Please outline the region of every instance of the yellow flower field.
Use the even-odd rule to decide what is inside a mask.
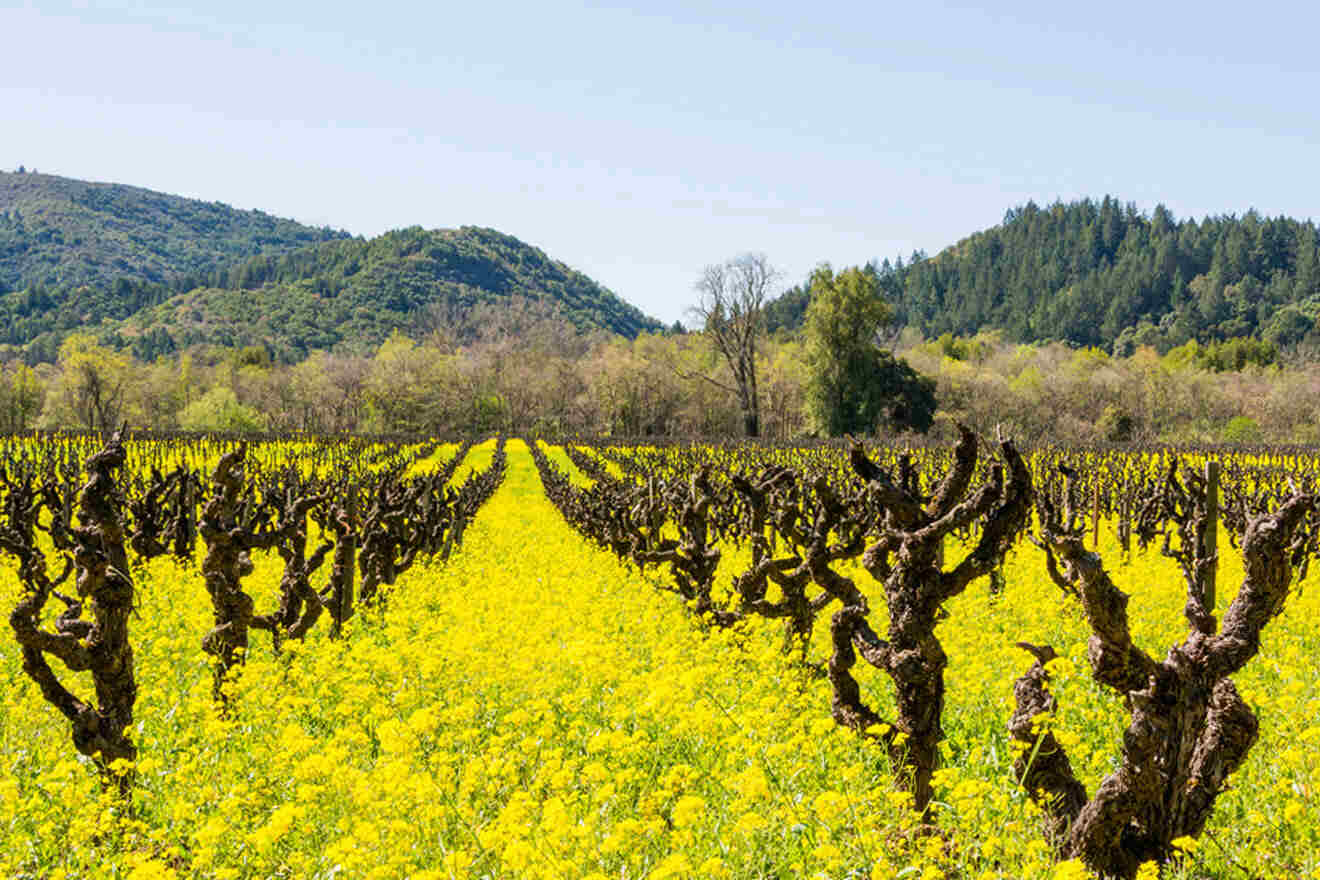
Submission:
[[[131,808],[101,795],[97,775],[69,744],[68,726],[25,677],[12,635],[0,634],[0,877],[643,878],[1081,878],[1080,864],[1054,864],[1029,801],[1011,776],[1015,751],[1006,730],[1014,680],[1030,663],[1015,640],[1053,644],[1063,656],[1052,668],[1060,708],[1052,726],[1091,789],[1112,766],[1127,715],[1085,672],[1086,621],[1046,577],[1041,553],[1024,541],[1006,565],[1006,591],[994,598],[978,583],[954,601],[939,632],[949,655],[945,766],[937,775],[936,830],[922,829],[894,783],[884,753],[831,721],[829,686],[818,671],[782,654],[780,626],[770,620],[709,629],[651,582],[663,573],[638,574],[570,530],[546,498],[524,443],[510,440],[507,479],[468,529],[461,549],[444,565],[422,562],[401,576],[381,609],[362,610],[334,642],[323,625],[276,657],[266,633],[255,633],[229,718],[220,720],[211,699],[211,668],[199,640],[213,622],[200,573],[163,556],[134,573],[140,610],[132,622],[138,678],[138,787]],[[1267,631],[1262,652],[1237,681],[1261,719],[1261,739],[1218,803],[1207,831],[1163,877],[1320,878],[1320,688],[1311,669],[1320,651],[1320,588],[1314,572]],[[1109,563],[1117,585],[1130,593],[1134,637],[1156,657],[1184,633],[1182,579],[1154,548],[1127,566]],[[244,584],[264,612],[273,603],[282,564],[270,554]],[[1241,563],[1226,547],[1220,573],[1221,611],[1241,578]],[[11,557],[0,563],[0,606],[12,609],[20,592]],[[886,678],[875,674],[862,682],[877,709],[893,706]],[[455,480],[489,462],[494,441],[474,448]],[[745,557],[727,548],[720,578],[725,584]],[[819,625],[811,658],[824,657],[828,633]],[[848,573],[870,593],[876,585],[858,568]]]

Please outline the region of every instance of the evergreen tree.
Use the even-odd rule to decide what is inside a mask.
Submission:
[[[975,234],[931,258],[916,257],[906,265],[877,266],[896,324],[917,329],[929,339],[945,333],[968,336],[992,327],[1004,330],[1007,338],[1022,341],[1058,340],[1111,349],[1121,339],[1128,348],[1140,324],[1165,330],[1158,343],[1162,351],[1192,339],[1205,343],[1247,335],[1260,337],[1277,309],[1320,295],[1320,237],[1313,222],[1261,217],[1257,212],[1178,222],[1162,204],[1149,217],[1109,197],[1041,207],[1031,203],[1008,211],[1001,225]],[[807,284],[773,305],[777,324],[791,331],[795,315],[805,315]]]

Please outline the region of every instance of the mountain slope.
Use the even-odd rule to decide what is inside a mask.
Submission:
[[[42,174],[0,172],[0,293],[36,287],[66,289],[87,286],[107,288],[118,280],[173,285],[188,277],[202,275],[229,261],[347,236],[341,232],[315,228],[255,211],[240,211],[221,204],[179,197],[119,184],[95,183]]]
[[[1255,212],[1179,222],[1161,205],[1149,216],[1108,197],[1040,207],[1032,203],[1009,211],[1002,224],[977,233],[927,259],[918,253],[911,262],[875,266],[883,293],[894,308],[894,324],[918,328],[929,338],[943,334],[971,335],[985,328],[999,328],[1017,342],[1059,340],[1123,351],[1143,343],[1166,349],[1194,339],[1204,343],[1251,335],[1285,347],[1314,339],[1320,310],[1320,233],[1313,222],[1263,217]],[[799,326],[808,296],[801,286],[788,292],[768,310],[771,325]]]
[[[1264,218],[1256,213],[1177,222],[1161,205],[1149,217],[1110,198],[1040,208],[1032,203],[1010,212],[1003,224],[969,238],[929,260],[919,261],[905,269],[895,317],[932,335],[948,332],[965,335],[987,326],[1001,327],[1018,340],[1063,339],[1077,344],[1124,348],[1135,341],[1177,345],[1194,338],[1203,341],[1255,335],[1287,346],[1302,340],[1320,313],[1320,237],[1314,224],[1286,218]]]
[[[580,330],[600,329],[631,337],[662,326],[594,281],[515,238],[489,229],[425,230],[417,227],[389,232],[375,239],[326,242],[282,255],[257,257],[213,273],[207,285],[140,311],[122,324],[121,332],[143,357],[202,341],[231,345],[269,345],[283,361],[299,360],[311,350],[345,347],[363,350],[376,346],[393,331],[418,332],[481,306],[498,306],[521,298],[562,316]]]
[[[395,330],[421,332],[440,323],[463,319],[479,306],[498,306],[520,298],[566,319],[580,329],[602,329],[631,337],[661,325],[587,277],[514,238],[488,229],[437,230],[403,229],[367,241],[269,216],[129,186],[88,182],[34,173],[0,173],[0,344],[25,347],[28,359],[49,360],[67,332],[90,329],[107,341],[131,345],[138,357],[151,358],[198,342],[266,346],[286,360],[297,360],[314,348],[371,348]]]

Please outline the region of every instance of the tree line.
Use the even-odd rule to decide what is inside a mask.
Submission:
[[[1206,344],[1191,341],[1165,351],[1142,344],[1126,355],[1061,343],[1016,345],[1002,331],[927,339],[909,327],[896,333],[884,290],[887,276],[874,266],[816,269],[810,281],[800,330],[771,329],[779,299],[769,299],[777,276],[764,257],[743,255],[702,273],[694,317],[702,332],[643,333],[634,339],[579,328],[549,303],[515,297],[462,312],[434,313],[426,332],[396,333],[367,353],[317,351],[297,364],[281,363],[269,347],[194,345],[181,352],[142,359],[88,334],[73,334],[53,353],[53,363],[30,365],[16,358],[0,364],[0,430],[115,427],[122,422],[159,429],[333,433],[430,433],[454,435],[499,430],[523,433],[669,437],[758,435],[774,442],[809,437],[949,429],[937,410],[984,432],[1001,423],[1025,442],[1318,442],[1320,423],[1313,402],[1320,387],[1320,366],[1251,337]]]
[[[1001,225],[974,234],[932,257],[919,251],[908,258],[876,262],[870,267],[894,311],[894,323],[934,338],[945,333],[968,336],[993,327],[1015,342],[1061,341],[1128,355],[1144,344],[1163,352],[1193,340],[1203,344],[1250,336],[1283,349],[1314,348],[1320,341],[1314,322],[1320,313],[1320,232],[1312,221],[1264,217],[1253,210],[1241,215],[1179,220],[1161,204],[1148,215],[1112,197],[1041,206],[1031,202],[1008,211]],[[810,296],[810,281],[793,288],[768,308],[768,327],[793,329],[801,325]]]

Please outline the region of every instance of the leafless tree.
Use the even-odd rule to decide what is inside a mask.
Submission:
[[[735,386],[730,387],[708,376],[701,377],[737,395],[746,436],[759,436],[760,424],[756,368],[756,342],[763,329],[762,308],[779,274],[764,254],[748,253],[719,264],[707,266],[696,284],[699,300],[690,312],[701,322],[729,367]]]

